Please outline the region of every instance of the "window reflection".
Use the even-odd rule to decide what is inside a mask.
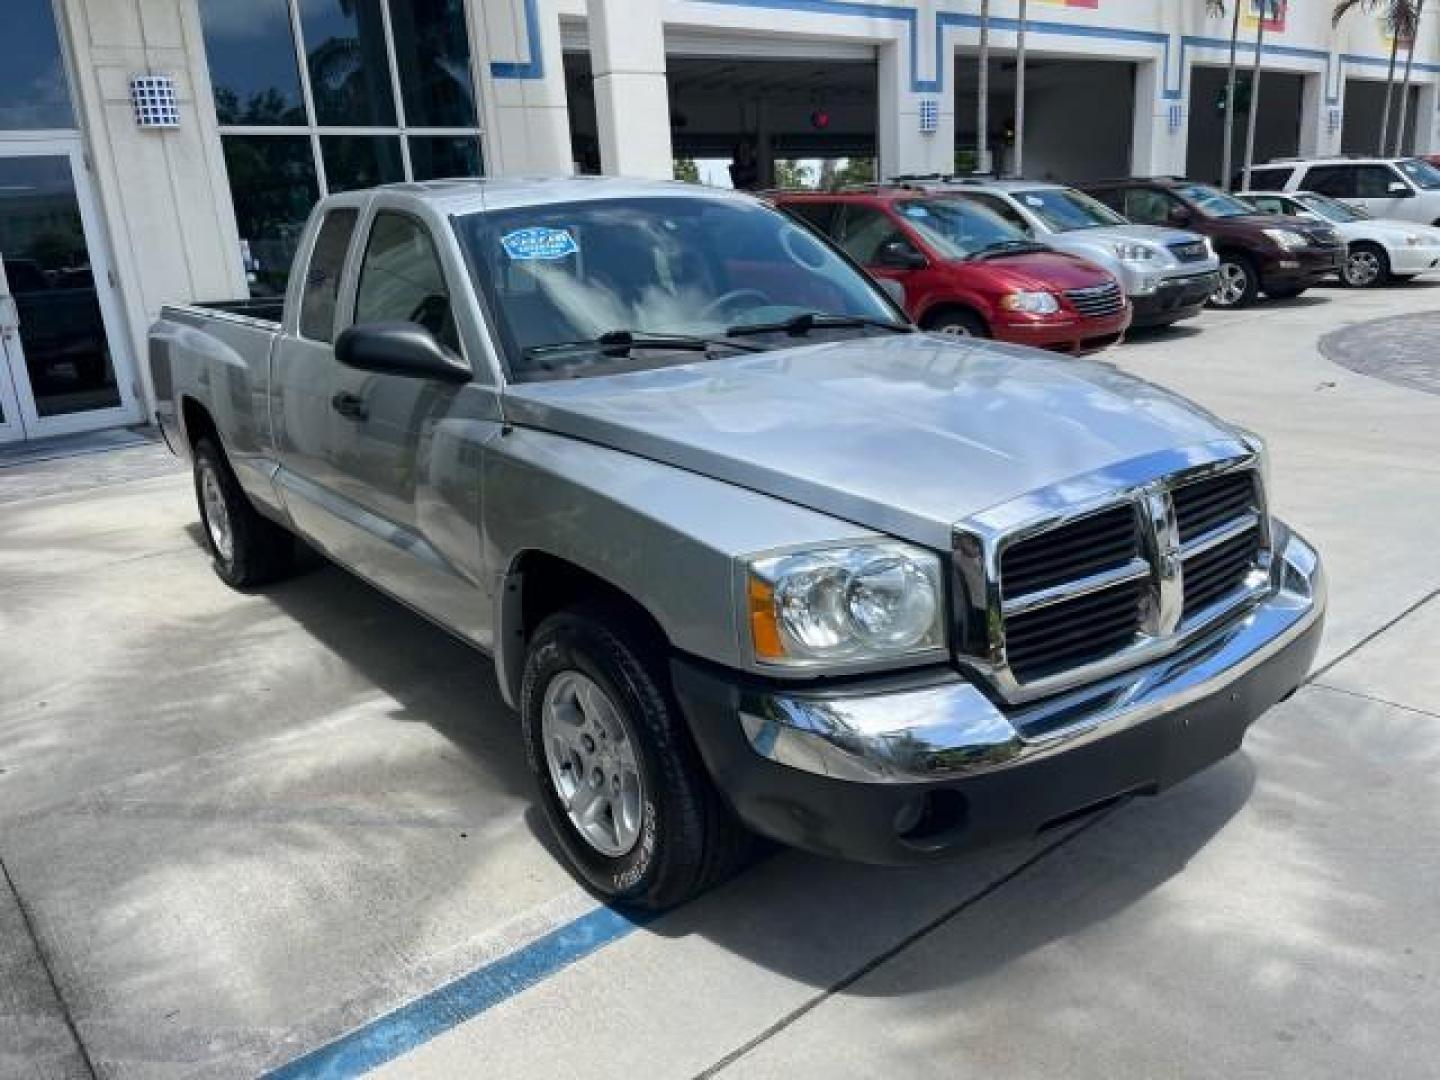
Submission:
[[[321,125],[350,126],[390,126],[396,123],[380,0],[301,0],[299,5],[317,123]]]
[[[0,79],[0,129],[61,129],[75,126],[55,21],[50,0],[3,0],[3,16],[0,20],[0,70],[5,73]]]
[[[222,139],[242,247],[246,251],[253,295],[262,296],[283,294],[294,252],[310,210],[319,195],[310,142],[307,136],[225,135]]]
[[[287,0],[247,0],[243,4],[230,0],[200,0],[202,28],[211,77],[217,117],[221,125],[302,125],[306,123]]]
[[[320,139],[328,189],[333,193],[402,181],[404,174],[398,138],[389,136],[325,136]]]
[[[391,20],[407,125],[413,127],[473,127],[477,123],[463,0],[406,0],[391,4]]]
[[[481,176],[483,171],[479,140],[472,136],[441,136],[437,137],[411,137],[409,141],[413,179],[418,180]]]

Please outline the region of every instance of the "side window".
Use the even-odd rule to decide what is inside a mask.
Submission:
[[[839,204],[828,202],[810,201],[788,203],[785,208],[792,215],[805,221],[823,234],[833,237],[839,209]]]
[[[1126,193],[1123,189],[1109,188],[1087,193],[1118,213],[1125,214]]]
[[[329,211],[321,225],[306,274],[301,303],[299,329],[301,336],[313,341],[329,343],[333,340],[334,321],[341,276],[358,215],[356,210],[345,208]]]
[[[1169,213],[1174,203],[1172,197],[1161,191],[1150,188],[1127,189],[1125,203],[1125,216],[1137,223],[1164,225],[1169,225]]]
[[[1356,168],[1349,165],[1328,165],[1311,167],[1304,178],[1303,186],[1309,190],[1336,198],[1354,198],[1359,196],[1356,180]]]
[[[375,217],[361,266],[355,309],[355,324],[395,321],[413,322],[431,331],[439,342],[458,354],[460,350],[457,329],[446,284],[435,248],[427,230],[420,222],[406,215],[383,211]]]
[[[879,250],[886,241],[904,237],[899,228],[886,214],[874,207],[853,203],[846,204],[837,239],[839,244],[851,258],[862,265],[874,265],[877,261]]]
[[[1294,170],[1289,168],[1252,169],[1250,184],[1250,189],[1256,191],[1283,191]],[[1237,173],[1237,179],[1234,186],[1238,191],[1243,178],[1243,173]]]
[[[1394,197],[1389,186],[1394,183],[1403,183],[1402,179],[1394,169],[1386,165],[1359,165],[1354,167],[1356,176],[1356,196],[1362,198],[1376,198],[1380,199]]]
[[[1006,200],[993,195],[974,193],[966,193],[964,197],[992,212],[1028,236],[1033,234],[1033,230],[1026,218]]]
[[[1250,197],[1249,201],[1261,212],[1272,214],[1295,216],[1297,211],[1294,205],[1287,200],[1259,195]]]

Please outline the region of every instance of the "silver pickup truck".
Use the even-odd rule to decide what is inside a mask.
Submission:
[[[594,179],[431,182],[335,196],[319,204],[300,244],[283,310],[241,302],[166,307],[149,337],[160,424],[173,448],[192,458],[200,512],[219,576],[239,589],[262,585],[292,568],[296,536],[492,657],[503,697],[516,708],[542,804],[574,872],[606,899],[643,908],[672,905],[721,878],[742,860],[752,832],[818,852],[882,863],[917,862],[1055,827],[1128,795],[1155,793],[1236,750],[1249,724],[1305,678],[1321,635],[1325,587],[1316,551],[1268,512],[1265,455],[1259,440],[1169,393],[1100,365],[1002,345],[927,336],[913,329],[885,292],[820,237],[753,198],[693,186]]]

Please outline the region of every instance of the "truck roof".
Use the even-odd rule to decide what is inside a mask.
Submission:
[[[460,214],[537,205],[557,204],[597,199],[680,196],[725,199],[746,199],[743,193],[680,182],[592,176],[530,176],[516,177],[450,179],[390,184],[374,189],[402,192],[418,197],[448,214]]]

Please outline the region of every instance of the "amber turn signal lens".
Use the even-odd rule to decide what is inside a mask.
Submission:
[[[748,607],[753,646],[757,659],[782,659],[785,653],[776,618],[774,603],[774,589],[771,584],[751,574],[748,581]]]

